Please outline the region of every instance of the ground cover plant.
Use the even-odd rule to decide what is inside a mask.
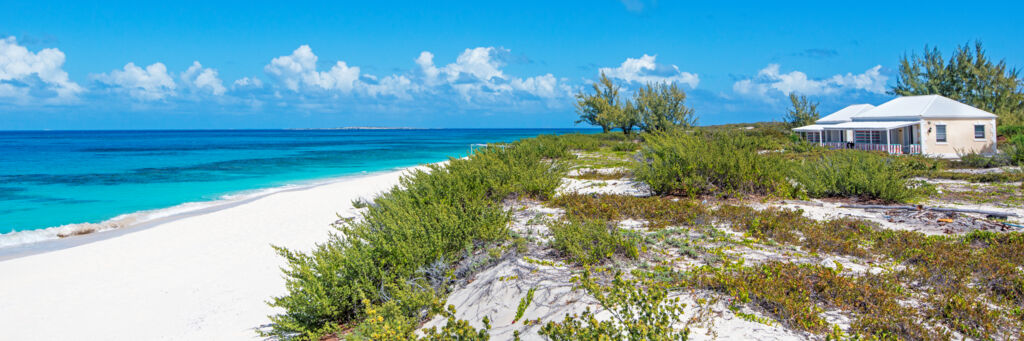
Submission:
[[[1019,308],[1024,301],[1024,257],[1013,251],[1024,248],[1024,233],[1000,233],[976,231],[962,236],[926,236],[917,232],[879,229],[869,222],[849,218],[821,221],[805,218],[799,211],[782,209],[754,210],[748,207],[726,205],[713,212],[714,218],[754,238],[798,246],[813,253],[853,256],[872,262],[890,262],[895,265],[891,270],[877,274],[840,274],[837,270],[816,265],[799,265],[787,263],[770,263],[747,267],[732,261],[721,267],[702,267],[688,274],[685,285],[722,291],[742,301],[758,304],[793,327],[817,333],[828,333],[832,328],[821,320],[822,306],[851,311],[857,316],[850,328],[855,334],[884,338],[888,336],[904,339],[942,339],[950,336],[943,328],[968,336],[985,339],[1019,336],[1023,322]],[[918,305],[911,308],[900,302],[916,301]]]
[[[679,302],[679,298],[669,298],[668,291],[664,283],[640,280],[626,280],[617,272],[609,285],[600,285],[592,276],[588,268],[576,280],[583,289],[598,301],[603,310],[611,312],[612,320],[598,320],[589,308],[580,315],[567,315],[562,322],[550,322],[541,329],[540,334],[554,341],[585,340],[614,340],[677,341],[688,340],[688,329],[678,329],[672,325],[680,320],[685,306]]]

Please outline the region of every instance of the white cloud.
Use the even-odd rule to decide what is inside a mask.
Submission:
[[[699,75],[680,71],[676,65],[656,64],[656,56],[644,54],[641,58],[627,58],[619,67],[613,68],[601,68],[598,70],[611,78],[619,79],[627,82],[646,83],[681,83],[689,85],[692,88],[696,88],[699,83]]]
[[[878,94],[885,94],[887,76],[881,73],[881,66],[877,65],[859,74],[848,73],[844,75],[840,74],[818,80],[809,78],[805,73],[796,70],[786,73],[781,73],[779,64],[771,64],[758,72],[756,77],[738,81],[733,84],[733,90],[740,94],[758,97],[768,100],[774,100],[773,93],[778,93],[785,95],[792,93],[807,95],[827,95],[840,93],[846,91],[863,91]]]
[[[413,83],[411,79],[403,75],[390,75],[382,79],[376,84],[365,84],[365,92],[371,96],[380,96],[378,95],[392,96],[403,99],[411,99],[411,93],[419,89],[417,85]]]
[[[440,74],[440,70],[434,65],[433,60],[434,56],[431,52],[427,51],[423,51],[415,61],[417,65],[419,65],[422,72],[423,72],[425,79],[425,83],[432,85],[437,83],[437,79],[439,74]]]
[[[570,90],[565,84],[559,85],[558,81],[551,73],[540,76],[531,77],[524,79],[513,79],[510,84],[514,89],[527,92],[543,98],[555,98],[560,96],[569,92]]]
[[[500,58],[510,52],[506,49],[494,47],[467,48],[456,58],[455,62],[439,67],[434,64],[434,54],[428,51],[422,51],[414,61],[418,68],[407,73],[382,76],[361,73],[359,66],[350,66],[344,61],[337,61],[329,71],[319,71],[316,66],[318,58],[308,45],[302,45],[290,55],[275,58],[263,69],[284,88],[305,96],[321,91],[335,91],[342,94],[371,97],[390,96],[405,100],[410,100],[421,94],[430,93],[430,101],[442,100],[444,95],[454,94],[461,100],[467,102],[488,102],[515,101],[522,95],[538,98],[553,99],[569,95],[571,90],[564,80],[560,80],[549,74],[533,77],[519,78],[506,75],[501,69],[504,65]],[[249,82],[244,80],[238,80],[235,87]]]
[[[102,74],[95,76],[98,81],[113,87],[118,91],[125,91],[134,98],[142,100],[160,100],[175,95],[175,91],[176,85],[172,77],[167,73],[167,69],[164,64],[159,62],[149,65],[144,69],[131,62],[124,66],[123,70],[115,70],[107,74]]]
[[[455,82],[460,80],[463,75],[467,75],[482,81],[489,81],[494,78],[505,79],[503,72],[499,69],[503,64],[494,58],[497,53],[508,53],[508,51],[502,48],[486,47],[478,47],[471,49],[467,49],[461,54],[457,58],[456,62],[445,66],[442,70],[447,76],[449,82]]]
[[[38,90],[54,93],[56,98],[63,100],[73,99],[84,90],[81,86],[69,80],[68,74],[62,68],[66,56],[59,49],[51,48],[43,49],[36,53],[31,52],[26,48],[17,44],[15,37],[0,39],[0,97],[13,97],[18,100],[25,101],[37,97]]]
[[[291,55],[274,58],[264,69],[268,74],[282,82],[287,89],[297,92],[304,87],[325,90],[338,90],[342,92],[351,92],[357,85],[360,73],[360,67],[350,67],[343,61],[338,61],[328,72],[320,72],[316,70],[317,57],[308,45],[303,45],[293,51]]]
[[[243,77],[243,78],[235,80],[232,85],[232,87],[237,89],[240,88],[263,88],[263,81],[258,78]]]
[[[459,94],[460,98],[467,102],[476,101],[514,101],[519,93],[546,99],[551,99],[570,95],[571,89],[564,81],[556,78],[551,74],[522,78],[507,75],[500,69],[505,65],[499,58],[510,53],[508,49],[491,47],[466,48],[457,58],[455,62],[439,68],[434,65],[433,60],[434,55],[427,51],[422,52],[416,61],[424,75],[426,86],[435,88],[449,88]]]
[[[195,61],[180,77],[183,83],[190,88],[199,92],[206,91],[211,94],[219,96],[224,94],[227,90],[224,86],[222,81],[218,78],[218,74],[216,70],[211,68],[203,68],[199,61]]]

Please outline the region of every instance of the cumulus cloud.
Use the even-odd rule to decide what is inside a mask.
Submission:
[[[447,93],[455,94],[460,100],[474,102],[515,101],[521,94],[534,98],[552,99],[568,95],[571,91],[569,86],[551,74],[522,78],[506,75],[503,70],[505,56],[510,55],[510,50],[498,47],[485,47],[467,48],[451,63],[441,66],[434,65],[434,54],[429,51],[422,51],[414,61],[418,68],[407,73],[382,76],[361,73],[359,66],[351,66],[343,61],[337,61],[328,72],[317,70],[318,57],[308,45],[302,45],[289,55],[275,58],[264,68],[265,72],[282,87],[295,93],[364,96],[370,97],[389,96],[401,99],[414,99],[416,95],[425,94],[432,96],[431,101],[435,101]]]
[[[696,88],[699,83],[699,75],[680,71],[676,65],[668,65],[656,63],[656,56],[644,54],[641,58],[627,58],[619,67],[613,68],[600,68],[599,71],[605,74],[609,77],[632,83],[680,83],[689,85],[692,88]]]
[[[440,69],[435,66],[433,62],[434,55],[428,51],[422,51],[415,61],[420,68],[424,76],[425,82],[429,85],[433,85],[437,83],[437,80],[440,73]]]
[[[166,66],[162,63],[158,62],[142,68],[131,62],[124,66],[122,70],[115,70],[107,74],[102,74],[95,76],[96,80],[119,91],[127,92],[132,97],[143,101],[160,100],[165,99],[166,97],[175,95],[176,85],[172,77],[168,74]]]
[[[275,58],[264,68],[265,72],[284,84],[287,89],[297,92],[304,88],[308,88],[324,90],[338,90],[342,92],[351,92],[355,87],[360,75],[360,67],[349,67],[344,61],[339,61],[329,70],[325,72],[317,71],[316,65],[318,58],[308,45],[302,45],[289,55]]]
[[[47,48],[34,53],[17,43],[16,38],[12,36],[0,40],[0,97],[7,97],[22,101],[26,101],[35,98],[55,98],[63,100],[73,99],[78,94],[84,91],[82,87],[70,80],[67,73],[62,68],[65,58],[64,52],[54,48]]]
[[[534,77],[522,78],[507,75],[500,69],[504,66],[503,57],[509,55],[510,51],[504,48],[488,47],[466,48],[457,58],[455,62],[440,68],[436,67],[432,61],[433,55],[428,52],[422,52],[417,62],[424,74],[428,76],[428,80],[442,74],[445,82],[439,86],[450,88],[459,93],[464,100],[469,101],[480,99],[491,101],[498,100],[519,94],[524,94],[540,98],[549,99],[567,96],[571,93],[571,87],[567,85],[564,79],[560,80],[549,74]]]
[[[183,84],[197,92],[205,92],[219,96],[224,94],[227,90],[224,86],[222,81],[218,78],[218,74],[216,70],[211,68],[204,68],[198,61],[194,61],[192,65],[180,76]]]
[[[840,93],[846,91],[862,91],[877,94],[885,94],[887,76],[881,73],[881,64],[871,68],[859,74],[838,74],[824,79],[811,79],[804,73],[796,70],[786,73],[781,73],[779,64],[771,64],[758,72],[756,77],[738,81],[733,84],[733,90],[738,94],[760,97],[771,101],[776,94],[787,95],[791,93],[796,93],[806,95],[827,95]]]

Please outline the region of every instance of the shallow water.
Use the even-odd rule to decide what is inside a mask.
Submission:
[[[544,129],[491,129],[447,130],[232,130],[172,131],[118,131],[0,132],[0,233],[40,229],[68,224],[98,223],[126,213],[165,208],[185,203],[215,200],[231,195],[259,189],[307,183],[327,178],[386,170],[434,162],[467,155],[472,144],[509,141],[541,134],[566,133],[588,130]]]

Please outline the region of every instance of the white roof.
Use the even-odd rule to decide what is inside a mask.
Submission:
[[[814,124],[816,125],[812,125],[804,126],[792,129],[794,131],[812,132],[817,131],[822,131],[825,126]]]
[[[919,124],[921,121],[854,121],[852,122],[848,122],[824,126],[825,129],[860,129],[875,130],[894,129]]]
[[[868,104],[854,104],[841,109],[816,121],[817,124],[832,124],[846,122],[850,122],[852,117],[869,110],[875,108],[875,106]]]
[[[925,118],[931,119],[938,118],[967,118],[990,119],[996,118],[996,115],[960,102],[938,95],[926,95],[924,96],[908,96],[896,98],[869,110],[852,117],[852,121],[900,120],[915,120]]]

